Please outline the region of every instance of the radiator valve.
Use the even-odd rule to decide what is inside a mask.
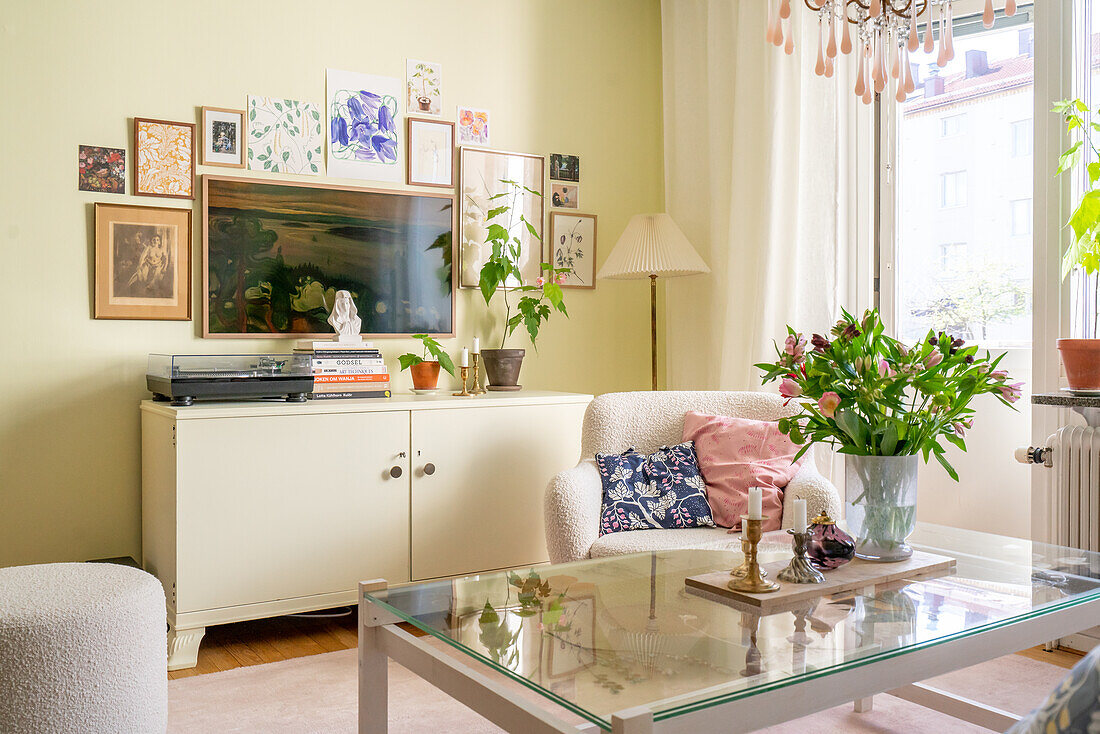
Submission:
[[[1047,467],[1053,466],[1053,449],[1048,447],[1047,448],[1033,447],[1020,447],[1015,450],[1015,457],[1018,462],[1025,464],[1041,464]]]

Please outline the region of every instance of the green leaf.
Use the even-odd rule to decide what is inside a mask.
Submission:
[[[957,472],[945,457],[941,448],[939,452],[934,452],[937,460],[944,468],[952,479],[957,482],[959,481],[959,476]],[[933,448],[939,448],[937,444],[933,444]]]
[[[399,356],[399,362],[401,371],[408,369],[412,366],[422,363],[424,360],[419,356],[411,353],[407,353]]]
[[[1060,174],[1072,169],[1080,163],[1083,153],[1082,147],[1084,141],[1077,141],[1066,150],[1059,158],[1056,173]]]
[[[455,367],[451,358],[447,352],[440,350],[438,353],[433,350],[433,354],[439,362],[442,369],[443,369],[451,375],[454,376],[455,372]]]
[[[503,226],[494,223],[489,225],[485,242],[506,242],[508,238],[508,230]]]
[[[506,204],[505,206],[498,207],[491,209],[486,213],[485,218],[486,220],[490,220],[504,213],[508,212],[509,208]]]

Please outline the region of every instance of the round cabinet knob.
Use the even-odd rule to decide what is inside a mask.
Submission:
[[[394,465],[389,471],[390,476],[395,479],[401,477],[403,472],[400,466]]]
[[[436,468],[434,464],[429,462],[423,467],[423,471],[425,475],[430,475],[428,476],[435,474]]]

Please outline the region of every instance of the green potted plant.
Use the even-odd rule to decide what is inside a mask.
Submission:
[[[505,348],[506,340],[522,323],[534,346],[542,326],[555,310],[568,316],[561,286],[570,272],[570,268],[556,268],[548,263],[540,263],[540,275],[533,284],[524,284],[520,266],[524,246],[515,231],[522,227],[530,234],[531,238],[541,244],[541,238],[536,229],[516,207],[525,196],[541,196],[541,194],[512,180],[501,179],[507,190],[488,197],[491,208],[484,214],[487,231],[485,243],[491,245],[492,252],[480,270],[479,288],[487,306],[491,305],[492,300],[499,292],[504,303],[505,317],[499,349],[482,349],[481,355],[484,361],[490,390],[520,390],[518,379],[525,352],[522,348]],[[513,304],[512,292],[520,294]],[[507,201],[495,206],[502,199]]]
[[[399,361],[401,370],[410,369],[414,390],[432,390],[436,389],[441,368],[454,377],[454,365],[452,359],[436,340],[425,334],[416,334],[412,337],[422,342],[422,355],[407,353],[400,356]]]
[[[831,332],[833,339],[815,333],[810,343],[791,327],[775,362],[757,364],[766,383],[781,379],[780,394],[800,407],[799,413],[779,421],[779,429],[796,444],[804,446],[798,457],[814,442],[831,443],[845,458],[845,506],[848,529],[856,539],[856,555],[869,560],[896,561],[913,554],[905,539],[913,532],[916,515],[918,456],[934,457],[957,482],[958,475],[945,456],[944,441],[965,451],[965,432],[972,427],[974,412],[969,403],[979,395],[990,394],[1009,407],[1020,398],[1022,383],[1011,382],[1008,373],[997,368],[1004,355],[992,357],[950,335],[931,331],[923,341],[910,347],[884,334],[884,326],[877,312],[869,309],[859,321],[846,312]]]
[[[1075,271],[1079,271],[1083,294],[1091,282],[1092,299],[1082,298],[1077,301],[1082,309],[1091,309],[1091,338],[1060,338],[1057,342],[1070,388],[1074,390],[1100,390],[1100,304],[1100,241],[1100,189],[1095,188],[1100,177],[1100,152],[1093,142],[1092,136],[1100,127],[1092,111],[1079,99],[1061,101],[1054,106],[1053,111],[1062,115],[1069,135],[1076,139],[1059,157],[1057,175],[1079,173],[1081,164],[1085,163],[1084,190],[1080,201],[1067,223],[1072,232],[1071,241],[1062,259],[1062,278],[1066,279]]]

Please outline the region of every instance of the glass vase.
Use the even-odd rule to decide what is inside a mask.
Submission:
[[[861,559],[886,562],[903,560],[910,557],[913,551],[906,541],[915,528],[917,493],[918,456],[867,456],[845,455],[845,498],[846,524],[856,543],[855,556]]]

